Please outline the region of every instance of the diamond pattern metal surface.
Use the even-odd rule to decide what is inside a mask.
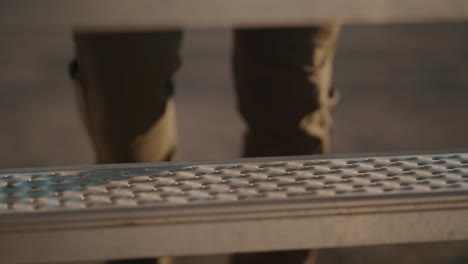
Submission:
[[[186,204],[229,203],[235,201],[261,201],[275,199],[338,197],[366,197],[370,195],[430,194],[439,192],[468,191],[468,154],[464,153],[454,154],[414,155],[375,157],[343,158],[316,160],[255,161],[251,162],[182,166],[154,166],[144,165],[140,167],[50,171],[40,171],[24,173],[0,173],[0,213],[31,211],[42,211],[113,207],[132,207],[140,205],[169,205]]]

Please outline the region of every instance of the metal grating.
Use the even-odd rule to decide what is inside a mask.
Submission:
[[[132,207],[143,205],[168,206],[183,204],[189,205],[238,202],[243,201],[285,200],[297,198],[315,199],[320,198],[330,198],[345,199],[350,197],[365,198],[371,195],[385,196],[423,194],[430,195],[440,192],[468,191],[468,154],[459,153],[455,154],[413,155],[381,157],[346,158],[310,160],[309,159],[261,162],[248,160],[241,163],[199,165],[153,166],[147,164],[131,168],[114,168],[74,170],[55,170],[0,174],[0,213],[10,213],[27,211],[76,210],[89,208]]]
[[[86,261],[164,256],[179,256],[277,250],[338,247],[443,241],[468,240],[468,152],[450,153],[401,154],[395,155],[381,154],[250,159],[222,162],[126,164],[67,168],[18,169],[0,171],[0,263],[44,263],[70,261]]]

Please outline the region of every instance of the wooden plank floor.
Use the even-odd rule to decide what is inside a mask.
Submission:
[[[386,26],[350,26],[345,28],[340,40],[336,62],[335,81],[342,94],[342,101],[335,111],[335,127],[333,133],[333,152],[347,152],[468,148],[468,103],[468,23],[448,23],[444,24],[406,24]],[[93,162],[92,152],[77,114],[72,86],[66,77],[66,65],[72,53],[72,47],[69,35],[55,33],[27,35],[16,32],[0,36],[0,139],[0,167],[17,167],[88,164]],[[236,158],[240,152],[242,124],[236,113],[229,68],[230,33],[224,30],[192,31],[187,34],[183,52],[184,58],[184,68],[177,76],[177,97],[182,158],[189,159]],[[335,260],[352,261],[338,263],[362,263],[372,258],[380,260],[368,263],[401,263],[414,263],[416,259],[425,257],[433,262],[438,259],[426,252],[436,252],[440,256],[453,259],[457,255],[445,253],[466,248],[466,244],[455,243],[442,245],[403,247],[364,248],[352,251],[344,250],[323,251],[322,258],[323,263],[331,263]]]

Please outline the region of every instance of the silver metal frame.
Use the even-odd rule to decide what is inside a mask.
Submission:
[[[346,23],[365,23],[370,24],[399,22],[452,21],[466,20],[468,16],[468,0],[326,0],[238,0],[234,1],[206,0],[189,1],[185,0],[79,0],[1,0],[0,5],[0,31],[12,32],[25,31],[40,31],[63,30],[68,31],[73,28],[93,30],[101,29],[106,30],[173,28],[184,28],[248,26],[274,26],[299,25],[325,23],[332,21],[340,21]]]
[[[418,242],[464,240],[468,239],[468,151],[457,151],[446,153],[415,153],[351,155],[254,159],[246,159],[233,161],[131,164],[60,168],[14,169],[0,171],[0,229],[0,263],[32,263],[163,256],[176,256],[295,249],[355,246]],[[82,193],[80,201],[76,201],[66,193]],[[152,195],[158,199],[152,201],[144,200]],[[269,197],[270,193],[281,195]],[[55,195],[60,186],[60,195]],[[77,204],[85,207],[76,209]]]

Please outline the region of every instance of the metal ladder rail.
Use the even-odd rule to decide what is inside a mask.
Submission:
[[[136,0],[132,1],[122,0],[44,0],[40,1],[32,0],[5,0],[0,2],[0,32],[63,31],[68,32],[73,29],[110,30],[115,29],[194,28],[231,27],[253,27],[320,24],[332,21],[339,21],[347,24],[352,23],[378,24],[385,23],[421,22],[436,21],[459,21],[468,19],[468,0],[439,0],[435,1],[417,0],[296,0],[238,0],[234,1],[206,0],[187,1],[183,0]]]

